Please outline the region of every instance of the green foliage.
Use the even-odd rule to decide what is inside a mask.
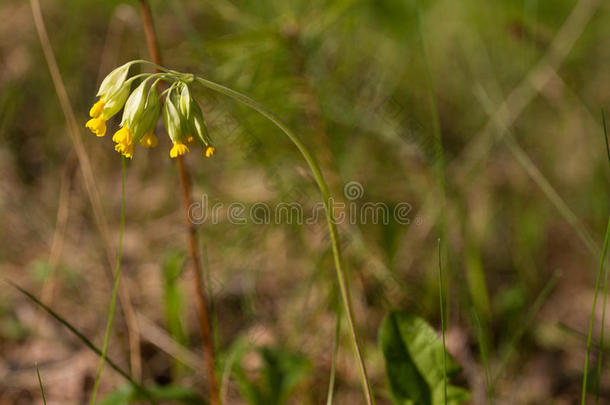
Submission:
[[[247,345],[241,345],[236,348],[237,362],[232,372],[238,383],[242,397],[251,405],[278,405],[285,404],[298,386],[308,374],[311,368],[310,361],[301,355],[293,353],[281,348],[263,347],[256,349],[262,363],[261,368],[258,373],[258,377],[254,378],[244,369],[242,360],[249,351]]]
[[[108,395],[102,400],[98,402],[98,405],[124,405],[137,402],[153,400],[158,401],[171,401],[171,403],[200,405],[204,405],[208,403],[193,390],[189,388],[171,385],[147,387],[148,397],[129,384],[116,390]]]
[[[181,316],[183,312],[183,306],[182,291],[180,290],[179,281],[184,268],[184,254],[177,252],[171,252],[166,257],[164,261],[163,268],[164,307],[165,313],[165,318],[168,330],[174,340],[183,345],[188,344],[187,336],[183,328]]]
[[[188,337],[183,327],[181,314],[184,313],[184,304],[179,283],[180,277],[184,269],[184,254],[176,251],[168,254],[165,258],[163,265],[163,287],[164,291],[163,300],[165,316],[165,320],[169,334],[176,342],[184,346],[188,346]],[[173,372],[174,376],[178,375],[183,367],[177,360],[173,368]]]
[[[421,318],[407,312],[394,311],[389,313],[382,323],[379,332],[379,338],[386,364],[386,372],[394,404],[408,405],[415,404],[460,404],[469,399],[469,392],[459,387],[448,385],[446,403],[444,397],[443,359],[444,349],[441,342],[433,328]],[[446,360],[447,378],[450,379],[460,372],[460,368],[453,358],[447,354]]]

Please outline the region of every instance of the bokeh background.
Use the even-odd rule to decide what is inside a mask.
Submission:
[[[472,403],[525,404],[573,404],[579,399],[589,317],[609,204],[609,170],[599,110],[610,103],[610,2],[598,0],[431,0],[423,1],[366,0],[151,1],[163,62],[169,68],[198,74],[253,96],[280,116],[313,149],[334,194],[341,201],[346,183],[358,182],[364,191],[355,203],[410,204],[409,222],[340,224],[357,319],[378,403],[391,403],[376,331],[388,309],[409,310],[440,330],[437,240],[442,238],[447,302],[447,347],[463,369],[457,383],[472,390]],[[101,229],[90,201],[81,168],[36,32],[28,1],[2,0],[0,8],[0,275],[26,288],[64,316],[95,343],[101,346],[111,291],[111,267],[118,244],[120,207],[121,163],[108,135],[100,140],[83,128],[99,82],[117,65],[133,59],[149,59],[137,1],[42,0],[49,35],[91,165],[106,227]],[[213,304],[219,356],[225,365],[233,362],[255,378],[263,360],[242,347],[269,347],[286,357],[299,381],[290,393],[289,404],[320,404],[326,399],[338,300],[332,258],[324,224],[231,224],[227,220],[198,226]],[[118,309],[109,356],[148,384],[173,385],[205,392],[194,299],[186,254],[186,231],[176,163],[169,158],[170,141],[159,129],[160,145],[151,151],[139,147],[127,168],[127,204],[122,281],[131,305],[130,316]],[[195,201],[245,204],[295,202],[312,208],[321,198],[297,149],[275,128],[251,110],[201,88],[197,93],[218,153],[212,160],[191,152],[187,157]],[[79,404],[88,401],[98,358],[24,296],[3,282],[0,297],[0,404],[41,403],[34,365],[38,361],[49,404]],[[360,387],[346,330],[340,338],[335,404],[362,403]],[[237,379],[229,373],[224,380],[227,403],[245,403]],[[102,380],[102,397],[126,385],[121,377],[106,367]],[[604,369],[600,386],[601,403],[610,402],[610,374]],[[597,364],[600,328],[595,326],[592,363]],[[595,317],[599,326],[603,305],[599,302]]]

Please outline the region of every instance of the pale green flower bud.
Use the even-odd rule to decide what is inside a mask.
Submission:
[[[107,75],[101,84],[97,96],[101,97],[106,99],[121,89],[127,77],[129,69],[133,62],[129,62],[115,69]]]
[[[163,110],[163,118],[165,126],[169,136],[173,143],[184,143],[183,122],[182,116],[176,106],[174,101],[171,96],[166,98]]]
[[[210,146],[211,142],[208,133],[207,127],[199,104],[191,97],[189,87],[186,85],[183,86],[179,101],[179,110],[183,117],[183,130],[187,138],[198,139],[205,147]]]
[[[181,92],[179,101],[179,105],[180,111],[187,120],[190,119],[190,113],[191,115],[190,107],[192,99],[190,93],[190,91],[188,85],[184,85]]]
[[[121,126],[126,125],[132,130],[133,130],[143,111],[146,103],[146,81],[143,81],[131,94],[127,100],[125,106],[121,123]]]
[[[130,83],[124,83],[119,90],[106,99],[103,105],[103,110],[101,114],[101,117],[106,120],[118,113],[125,103],[130,92]]]
[[[210,139],[206,123],[205,122],[202,111],[199,105],[195,100],[191,100],[190,107],[191,117],[189,121],[191,127],[194,134],[199,140],[206,147],[211,145],[211,139]]]
[[[134,123],[134,137],[137,142],[146,134],[154,131],[160,112],[160,98],[155,86],[151,86],[148,92],[148,94],[144,108],[140,116],[139,120]]]

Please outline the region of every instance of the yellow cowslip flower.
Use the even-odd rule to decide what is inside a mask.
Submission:
[[[122,126],[113,136],[112,141],[116,143],[125,143],[131,136],[130,132],[127,126]]]
[[[215,152],[215,148],[212,146],[207,146],[203,151],[203,155],[207,158],[214,156]]]
[[[105,135],[106,131],[106,120],[100,117],[96,117],[91,119],[86,123],[86,127],[92,131],[95,135],[99,137],[103,137]]]
[[[118,112],[122,108],[129,93],[129,83],[123,85],[116,93],[109,96],[106,94],[102,94],[100,98],[91,108],[89,114],[93,118],[86,123],[86,127],[88,128],[99,137],[104,136],[106,131],[106,121]]]
[[[129,144],[124,144],[120,143],[115,145],[115,151],[119,152],[120,153],[127,158],[131,159],[133,156],[134,149],[134,145],[133,143]]]
[[[115,147],[115,151],[119,152],[120,153],[127,158],[131,159],[133,157],[134,145],[132,144],[116,144]]]
[[[172,159],[185,154],[190,151],[189,150],[187,146],[183,143],[177,142],[178,143],[174,143],[174,144],[170,151],[170,156]]]
[[[199,105],[191,96],[188,84],[182,86],[178,102],[178,112],[179,118],[182,124],[181,129],[185,132],[186,143],[190,144],[197,143],[203,146],[202,153],[203,157],[212,157],[215,153],[215,149],[211,144],[211,140],[208,134],[207,127],[204,120],[202,111]]]
[[[102,113],[104,109],[105,104],[104,97],[101,97],[91,108],[89,113],[92,118],[98,118]]]
[[[144,135],[140,141],[140,144],[145,147],[149,148],[153,148],[157,146],[158,142],[158,140],[154,133],[150,132]]]
[[[114,134],[112,139],[116,144],[114,150],[122,154],[126,157],[131,159],[133,157],[134,145],[134,140],[133,135],[127,126],[123,126]]]

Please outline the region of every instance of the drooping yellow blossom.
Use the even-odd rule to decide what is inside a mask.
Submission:
[[[125,143],[131,137],[129,129],[125,126],[122,126],[113,136],[112,141],[116,143]]]
[[[127,158],[131,159],[133,156],[134,149],[134,145],[133,143],[129,144],[126,144],[120,143],[115,145],[115,151],[119,152],[120,153]]]
[[[131,61],[115,69],[104,78],[96,95],[97,99],[88,112],[91,117],[85,126],[100,138],[107,132],[107,121],[123,109],[120,127],[111,138],[115,143],[115,150],[128,158],[132,158],[137,143],[146,148],[156,147],[159,141],[155,133],[160,113],[162,112],[166,131],[173,144],[170,151],[170,157],[176,158],[189,152],[189,148],[195,145],[202,147],[202,155],[208,158],[214,156],[215,150],[209,136],[201,108],[192,96],[189,86],[194,80],[194,76],[166,70],[161,73],[145,73],[129,77],[130,66],[143,61]],[[169,88],[160,94],[156,89],[160,81],[169,81]],[[144,78],[132,93],[131,89],[132,83],[143,76]]]
[[[170,156],[172,159],[185,154],[190,151],[189,150],[187,146],[183,143],[176,142],[178,143],[174,143],[174,144],[170,151]]]
[[[145,147],[149,148],[153,148],[157,146],[158,142],[158,138],[156,137],[154,133],[150,132],[144,135],[140,141],[140,144]]]
[[[89,113],[92,118],[99,118],[102,113],[104,109],[105,103],[104,98],[102,97],[92,106]]]
[[[86,127],[92,131],[95,135],[99,137],[103,137],[105,135],[106,131],[106,120],[100,117],[90,119],[86,124]]]
[[[123,126],[114,134],[112,139],[116,144],[114,150],[122,154],[126,157],[131,159],[133,157],[134,145],[134,140],[133,135],[127,126]]]
[[[96,136],[101,137],[105,136],[106,130],[106,120],[101,116],[103,112],[105,104],[103,98],[100,98],[91,108],[89,113],[92,118],[86,123],[86,127],[90,129]]]
[[[212,146],[207,146],[203,151],[203,155],[207,158],[214,156],[215,152],[215,148]]]

